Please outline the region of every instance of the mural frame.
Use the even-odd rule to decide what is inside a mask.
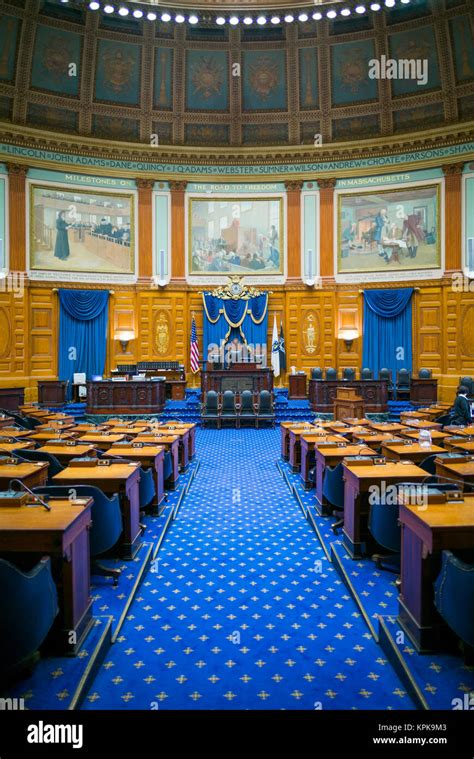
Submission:
[[[32,179],[27,179],[27,228],[26,232],[27,242],[27,268],[29,279],[53,279],[61,281],[110,282],[136,282],[138,275],[138,218],[137,214],[138,204],[138,196],[136,191],[131,189],[123,190],[118,189],[108,190],[87,185],[73,185],[52,181]],[[130,238],[129,271],[98,271],[93,269],[91,264],[89,268],[66,269],[33,265],[34,203],[36,190],[53,190],[73,196],[83,195],[94,196],[98,198],[127,198],[130,203]],[[74,203],[73,198],[69,203]]]
[[[170,282],[172,275],[172,236],[171,213],[171,191],[162,189],[164,190],[152,190],[152,246],[153,254],[152,275],[155,284],[162,286]],[[158,244],[157,224],[158,204],[159,199],[165,199],[167,204],[166,239],[166,249],[164,253],[163,261],[159,261],[160,250]],[[159,276],[163,274],[163,268],[165,269],[164,276]]]
[[[269,284],[282,281],[286,276],[287,248],[286,225],[286,193],[281,192],[275,193],[264,193],[260,196],[254,193],[237,193],[213,192],[211,196],[200,193],[187,193],[185,205],[185,224],[186,276],[189,282],[204,283],[207,278],[219,285],[218,278],[225,282],[229,275],[241,274],[246,280],[255,282],[258,280]],[[247,270],[241,272],[233,271],[193,271],[192,264],[192,205],[195,201],[238,203],[279,201],[279,224],[278,235],[280,242],[280,264],[278,270],[273,269],[265,274],[263,269]]]
[[[345,282],[376,281],[403,281],[421,278],[441,278],[445,263],[444,216],[444,178],[434,178],[415,182],[411,181],[394,185],[382,185],[369,189],[362,186],[357,189],[336,189],[334,203],[334,269],[336,281]],[[415,191],[412,201],[419,208],[424,198],[416,197],[416,190],[425,189],[430,186],[435,189],[436,217],[436,238],[437,242],[436,257],[436,262],[429,266],[407,267],[402,265],[396,269],[392,268],[388,269],[382,266],[383,260],[379,268],[360,268],[348,270],[341,270],[342,250],[342,214],[344,197],[357,195],[361,197],[390,195],[406,193],[411,190]]]

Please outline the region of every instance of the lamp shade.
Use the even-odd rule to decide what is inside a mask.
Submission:
[[[115,333],[115,339],[123,342],[127,342],[135,339],[135,332],[132,330],[120,330]]]
[[[339,339],[347,341],[351,341],[357,339],[359,336],[359,331],[354,328],[350,329],[340,329],[338,335]]]

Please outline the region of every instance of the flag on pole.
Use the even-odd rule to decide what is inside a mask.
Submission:
[[[190,363],[192,372],[195,373],[199,371],[199,361],[200,357],[197,336],[196,325],[194,316],[193,314],[192,321],[191,329],[190,348]]]
[[[284,335],[282,323],[280,323],[280,327],[279,350],[279,357],[280,369],[282,372],[286,370],[286,353]]]
[[[271,362],[275,377],[278,377],[280,374],[280,347],[278,333],[277,329],[276,314],[274,316],[273,334],[272,337],[272,345]]]

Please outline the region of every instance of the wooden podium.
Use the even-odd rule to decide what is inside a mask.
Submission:
[[[336,397],[334,403],[334,419],[337,420],[342,421],[346,418],[362,418],[365,416],[364,403],[363,398],[357,394],[357,389],[353,387],[338,387]]]
[[[289,399],[307,399],[307,378],[305,373],[300,374],[299,373],[295,374],[289,374]]]

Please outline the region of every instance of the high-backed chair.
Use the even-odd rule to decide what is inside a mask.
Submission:
[[[367,368],[362,368],[361,371],[361,380],[371,380],[373,377],[373,373],[371,369]]]
[[[61,472],[64,468],[56,457],[52,454],[37,450],[21,449],[19,450],[13,450],[12,455],[19,459],[32,462],[46,462],[49,464],[48,471],[48,484],[51,484],[52,478],[57,474]]]
[[[377,567],[399,574],[400,570],[401,534],[401,528],[398,522],[399,510],[399,504],[376,503],[371,505],[369,514],[368,529],[378,544],[392,553],[388,555],[373,554],[372,558],[375,562]]]
[[[258,429],[261,422],[270,422],[274,427],[275,417],[272,395],[268,390],[261,390],[258,396],[256,425]]]
[[[442,566],[434,587],[434,603],[439,613],[449,626],[464,643],[466,661],[474,657],[474,564],[468,564],[458,558],[450,551],[444,550],[442,554]]]
[[[53,624],[58,613],[58,600],[57,591],[51,572],[51,561],[49,557],[44,557],[29,571],[25,572],[6,560],[0,558],[0,680],[27,665],[46,637]]]
[[[221,422],[226,421],[232,422],[236,424],[237,419],[236,398],[234,390],[226,390],[223,394],[222,399],[222,403],[220,413],[220,418]]]
[[[354,368],[349,368],[347,367],[343,369],[343,379],[349,381],[353,381],[355,380],[356,372]]]
[[[172,456],[170,451],[166,451],[164,457],[163,476],[165,484],[168,479],[173,473],[173,465]]]
[[[101,491],[98,487],[86,485],[75,485],[74,490],[78,498],[85,497],[93,497],[93,503],[91,509],[92,523],[89,535],[90,541],[91,574],[112,577],[115,586],[122,570],[109,568],[99,563],[98,558],[115,546],[123,530],[123,524],[119,497],[116,493],[110,498]],[[35,493],[61,498],[70,498],[71,486],[52,486],[39,486],[32,489]]]
[[[240,427],[242,422],[253,422],[256,426],[256,413],[253,393],[250,390],[246,390],[241,393],[238,417],[238,426]]]
[[[436,475],[436,464],[435,462],[438,454],[430,454],[417,465],[431,475]]]
[[[331,367],[326,369],[326,380],[337,380],[337,370]]]
[[[432,370],[427,368],[421,368],[418,373],[418,377],[421,379],[431,379],[432,377]]]
[[[396,384],[396,400],[406,398],[407,400],[410,396],[410,373],[407,369],[403,368],[397,371]]]
[[[379,380],[387,382],[388,394],[388,399],[393,399],[393,385],[391,371],[387,368],[382,368],[379,372]]]
[[[206,394],[205,400],[201,411],[202,423],[204,427],[208,421],[215,421],[218,426],[220,426],[219,411],[219,397],[217,392],[213,390],[209,390]]]
[[[316,367],[311,369],[311,379],[314,379],[319,380],[323,379],[323,371],[320,367]]]
[[[333,531],[336,532],[338,528],[342,526],[344,522],[344,492],[343,469],[342,461],[333,468],[327,466],[324,471],[323,485],[322,492],[323,496],[333,508],[333,516],[336,516],[338,519],[332,526]]]

